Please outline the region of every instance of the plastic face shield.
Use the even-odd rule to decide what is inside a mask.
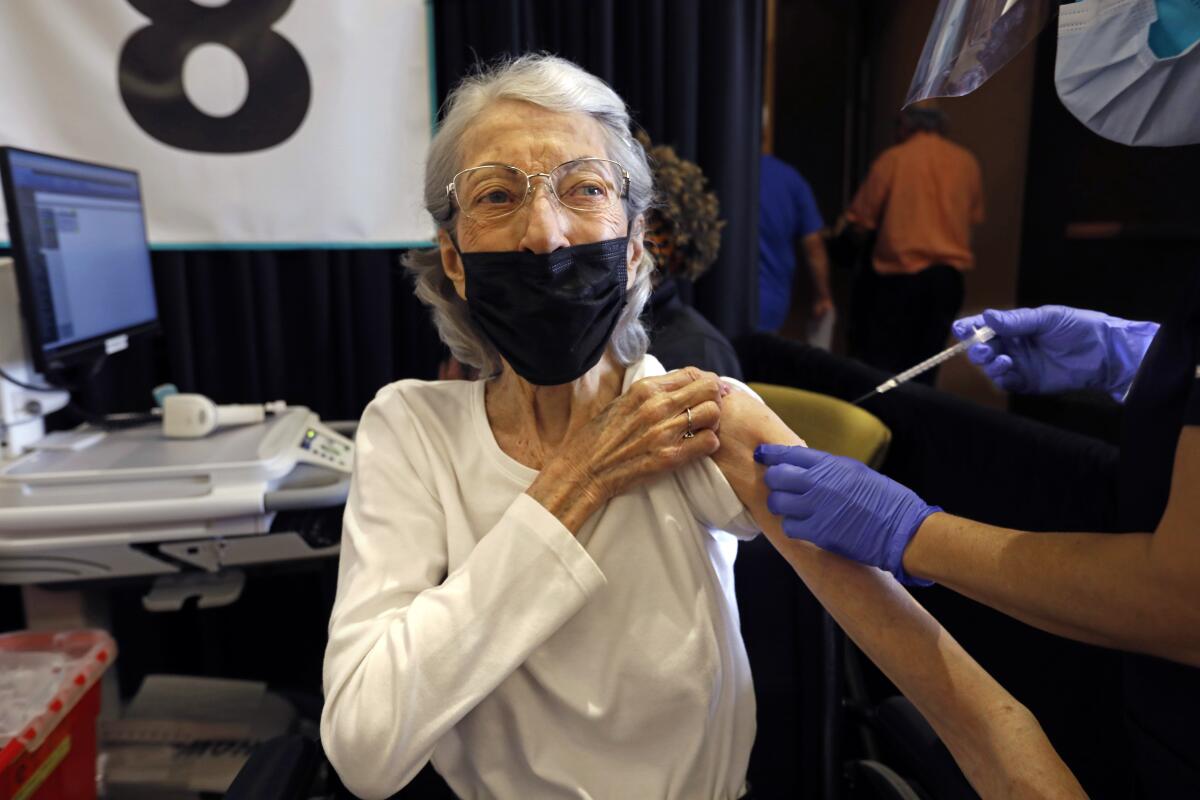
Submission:
[[[905,106],[928,98],[961,96],[972,92],[992,76],[1037,36],[1058,7],[1058,0],[940,0],[934,19],[905,102]]]

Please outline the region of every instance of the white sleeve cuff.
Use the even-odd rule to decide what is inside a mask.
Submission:
[[[595,562],[576,538],[557,518],[535,499],[524,493],[519,495],[504,515],[534,534],[558,559],[568,571],[586,597],[590,597],[607,583],[606,578]]]

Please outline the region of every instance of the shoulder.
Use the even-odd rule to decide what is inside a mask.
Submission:
[[[879,154],[871,165],[869,172],[869,177],[877,177],[890,174],[894,171],[896,163],[904,158],[905,151],[904,150],[905,143],[900,143],[889,147]]]
[[[805,201],[812,201],[815,197],[810,184],[801,174],[797,172],[793,184],[794,191]]]
[[[788,184],[793,185],[798,183],[806,185],[806,182],[798,170],[790,164],[772,155],[763,154],[761,162],[763,172],[770,174],[773,173]]]
[[[719,436],[720,447],[712,458],[743,504],[755,514],[765,508],[765,485],[761,481],[762,470],[754,460],[754,449],[765,443],[793,445],[804,443],[752,390],[739,382],[731,382],[736,388],[722,399]]]
[[[980,171],[980,163],[974,154],[966,147],[945,137],[939,137],[945,149],[954,154],[957,159],[970,170],[976,171]]]
[[[907,151],[907,147],[913,142],[909,141],[891,145],[882,151],[877,157],[873,163],[874,166],[889,164],[902,157]]]
[[[443,418],[469,410],[473,393],[478,390],[476,382],[459,380],[435,381],[426,381],[414,379],[404,379],[384,386],[378,391],[368,407],[384,414],[410,414]]]
[[[975,176],[981,177],[982,173],[982,169],[980,161],[976,158],[974,154],[964,148],[964,151],[969,162],[970,167]]]
[[[733,460],[752,461],[753,449],[765,441],[771,441],[772,422],[777,419],[758,394],[741,381],[723,378],[734,389],[721,400],[720,436],[721,446],[715,459],[724,470]]]
[[[727,421],[733,424],[740,430],[753,428],[769,417],[771,413],[763,400],[756,392],[743,382],[729,377],[722,377],[723,381],[731,385],[733,389],[722,401],[722,416],[721,421],[723,432]]]
[[[383,386],[365,409],[359,424],[359,438],[374,439],[370,443],[378,446],[387,442],[406,450],[416,443],[427,445],[430,437],[438,431],[450,431],[464,427],[470,418],[474,393],[478,391],[477,383],[468,381],[426,381],[406,379]]]

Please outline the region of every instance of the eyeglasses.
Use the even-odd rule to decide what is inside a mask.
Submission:
[[[527,173],[515,166],[495,164],[477,166],[460,171],[446,187],[447,194],[466,217],[479,222],[490,222],[512,214],[523,206],[532,193],[532,180],[539,177],[544,179],[552,194],[565,207],[582,213],[597,213],[609,210],[628,195],[630,180],[629,174],[619,162],[598,158],[583,158],[562,163],[548,173]]]

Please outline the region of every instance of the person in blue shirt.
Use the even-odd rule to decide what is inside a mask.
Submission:
[[[788,319],[798,244],[803,251],[814,283],[814,295],[809,321],[819,321],[832,311],[833,307],[829,286],[829,269],[828,258],[821,232],[825,225],[808,182],[791,166],[770,154],[762,154],[760,170],[759,252],[759,310],[758,329],[776,333]]]

